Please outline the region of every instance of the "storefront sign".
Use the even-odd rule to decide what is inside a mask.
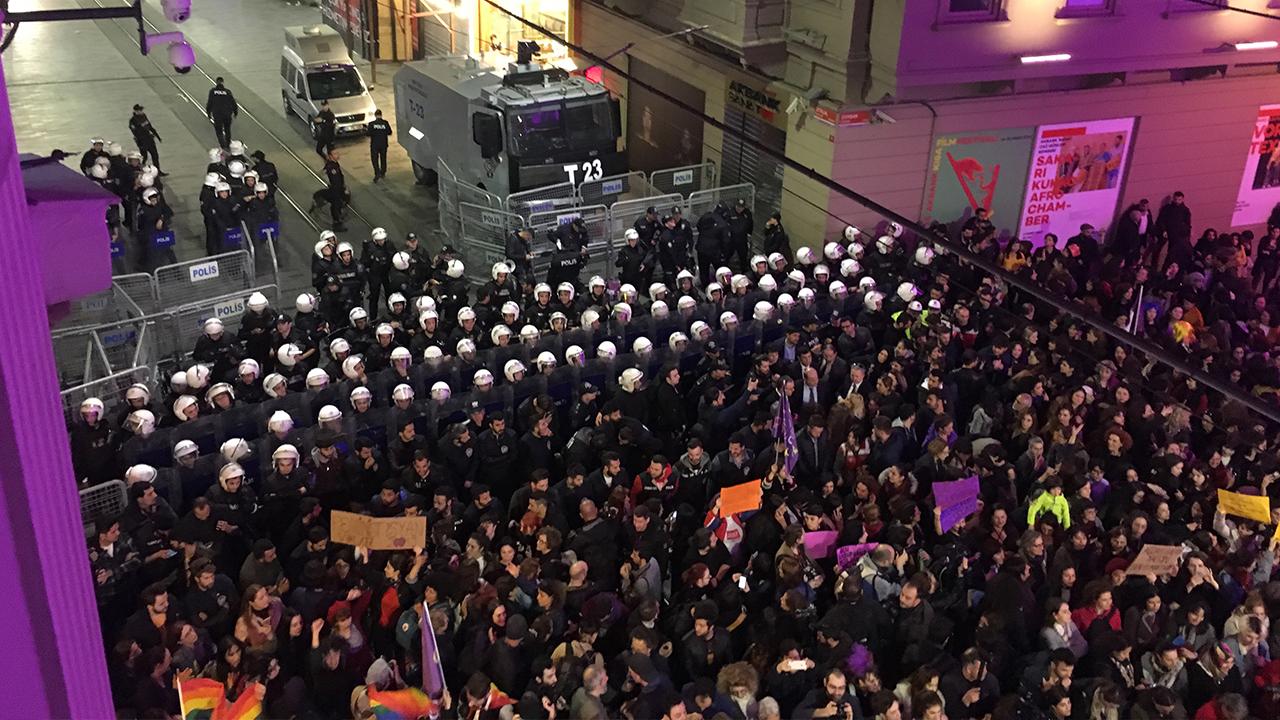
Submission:
[[[1253,127],[1244,169],[1231,222],[1232,226],[1259,224],[1267,220],[1272,209],[1280,200],[1280,105],[1265,105],[1260,107]]]
[[[934,142],[924,200],[922,216],[926,223],[934,221],[949,223],[968,219],[980,207],[991,212],[992,221],[1002,233],[1013,233],[1017,226],[1035,132],[1034,127],[1008,129],[948,134],[937,137]]]
[[[1053,233],[1063,240],[1079,233],[1081,224],[1092,224],[1101,236],[1105,236],[1107,226],[1112,222],[1120,195],[1126,160],[1132,141],[1135,119],[1130,117],[1077,123],[1040,126],[1037,131],[1025,198],[1019,223],[1018,236],[1038,247],[1047,233]]]
[[[870,124],[873,118],[872,110],[839,111],[818,105],[813,112],[816,119],[826,124],[841,127],[861,126]]]
[[[774,93],[768,89],[755,87],[736,80],[729,80],[726,93],[726,103],[731,106],[749,114],[757,116],[769,123],[778,127],[786,129],[786,115],[782,107],[782,100]]]

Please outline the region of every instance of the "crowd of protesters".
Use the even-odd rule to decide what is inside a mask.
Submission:
[[[1279,581],[1272,580],[1275,526],[1219,513],[1217,489],[1278,497],[1276,431],[1231,402],[1069,315],[1034,301],[892,223],[881,234],[847,228],[839,242],[757,257],[707,276],[679,267],[646,287],[539,283],[520,256],[493,265],[490,281],[472,288],[452,247],[431,257],[412,235],[399,247],[377,229],[360,253],[326,233],[313,259],[315,294],[300,295],[291,314],[251,297],[235,337],[211,319],[187,369],[158,387],[132,386],[118,404],[87,399],[70,433],[76,472],[87,485],[123,477],[130,503],[121,517],[97,517],[90,549],[113,688],[122,716],[170,717],[178,713],[174,677],[216,677],[234,698],[251,682],[263,683],[268,717],[369,718],[367,691],[422,684],[421,621],[433,629],[448,690],[436,709],[443,718],[978,720],[1260,719],[1280,717]],[[1037,248],[1001,240],[982,211],[958,228],[953,240],[1254,395],[1272,402],[1280,383],[1274,333],[1280,227],[1256,243],[1206,230],[1193,244],[1190,212],[1179,195],[1156,216],[1143,202],[1125,212],[1105,245],[1091,230]],[[423,546],[389,552],[333,543],[328,530],[331,510],[427,518]],[[980,510],[944,532],[933,484],[977,476]],[[1146,544],[1182,546],[1176,574],[1128,575],[1129,565]],[[721,489],[761,480],[759,510],[721,514]],[[784,393],[798,440],[792,450],[773,430]],[[808,553],[806,534],[826,530],[848,554]]]

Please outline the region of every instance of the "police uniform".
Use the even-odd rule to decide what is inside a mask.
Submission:
[[[333,144],[336,134],[336,117],[330,108],[324,107],[316,116],[313,121],[313,129],[316,141],[315,152],[322,157],[326,156],[327,149]]]
[[[346,201],[345,176],[339,163],[335,160],[327,160],[324,167],[324,173],[328,183],[327,194],[327,199],[329,203],[333,229],[338,230],[346,230],[342,223],[342,210]]]
[[[387,154],[389,139],[392,134],[392,128],[388,121],[379,116],[367,124],[367,130],[370,140],[370,147],[371,161],[374,173],[374,182],[386,177],[387,159]]]
[[[142,153],[144,162],[150,156],[153,166],[160,167],[156,142],[162,140],[140,105],[134,105],[134,112],[128,124],[138,150]]]
[[[215,87],[211,88],[208,95],[206,105],[206,114],[211,118],[219,144],[222,148],[226,148],[230,145],[232,119],[238,115],[239,108],[232,92],[224,86],[222,78],[217,78]]]
[[[380,305],[380,296],[389,296],[388,279],[392,258],[396,250],[388,239],[380,243],[372,239],[364,241],[361,259],[361,263],[366,271],[369,290],[368,302],[370,317],[377,317]]]

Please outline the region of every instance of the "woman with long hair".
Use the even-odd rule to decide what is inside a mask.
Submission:
[[[1071,617],[1071,608],[1067,602],[1059,598],[1052,598],[1046,605],[1046,621],[1040,633],[1040,639],[1049,651],[1064,648],[1070,649],[1077,659],[1084,657],[1088,650],[1088,642]]]
[[[253,654],[270,655],[276,651],[276,630],[283,615],[283,604],[279,599],[269,594],[263,585],[250,584],[243,595],[240,614],[235,623],[234,638],[243,645],[246,652]]]

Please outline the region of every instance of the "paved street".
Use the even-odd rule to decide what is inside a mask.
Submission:
[[[194,3],[191,20],[177,27],[164,20],[158,0],[147,0],[148,33],[180,29],[196,51],[197,65],[188,75],[175,73],[163,48],[144,58],[138,51],[136,29],[128,20],[24,24],[5,58],[20,150],[43,155],[56,147],[79,156],[91,136],[105,136],[133,149],[127,125],[133,103],[142,103],[164,140],[159,147],[167,198],[174,209],[178,259],[184,260],[204,255],[203,227],[197,201],[210,147],[216,145],[212,126],[202,108],[214,77],[223,76],[242,109],[232,134],[253,150],[261,149],[280,171],[282,238],[280,247],[281,297],[290,298],[309,284],[309,256],[319,230],[329,227],[327,210],[306,216],[312,193],[322,186],[322,160],[316,155],[304,120],[284,116],[279,87],[279,68],[283,26],[319,23],[318,9],[285,5],[275,0],[234,0]],[[432,243],[431,232],[437,225],[434,191],[414,185],[409,160],[392,139],[387,180],[373,185],[366,140],[359,138],[338,143],[353,202],[348,231],[340,235],[358,247],[373,226],[382,225],[396,238],[413,229]],[[387,120],[395,122],[390,80],[395,68],[382,63],[374,95]],[[52,0],[17,3],[16,9],[52,8],[66,5]],[[111,0],[77,0],[82,7],[107,4]],[[360,68],[367,83],[371,76],[366,62]],[[260,262],[259,283],[267,281]]]

